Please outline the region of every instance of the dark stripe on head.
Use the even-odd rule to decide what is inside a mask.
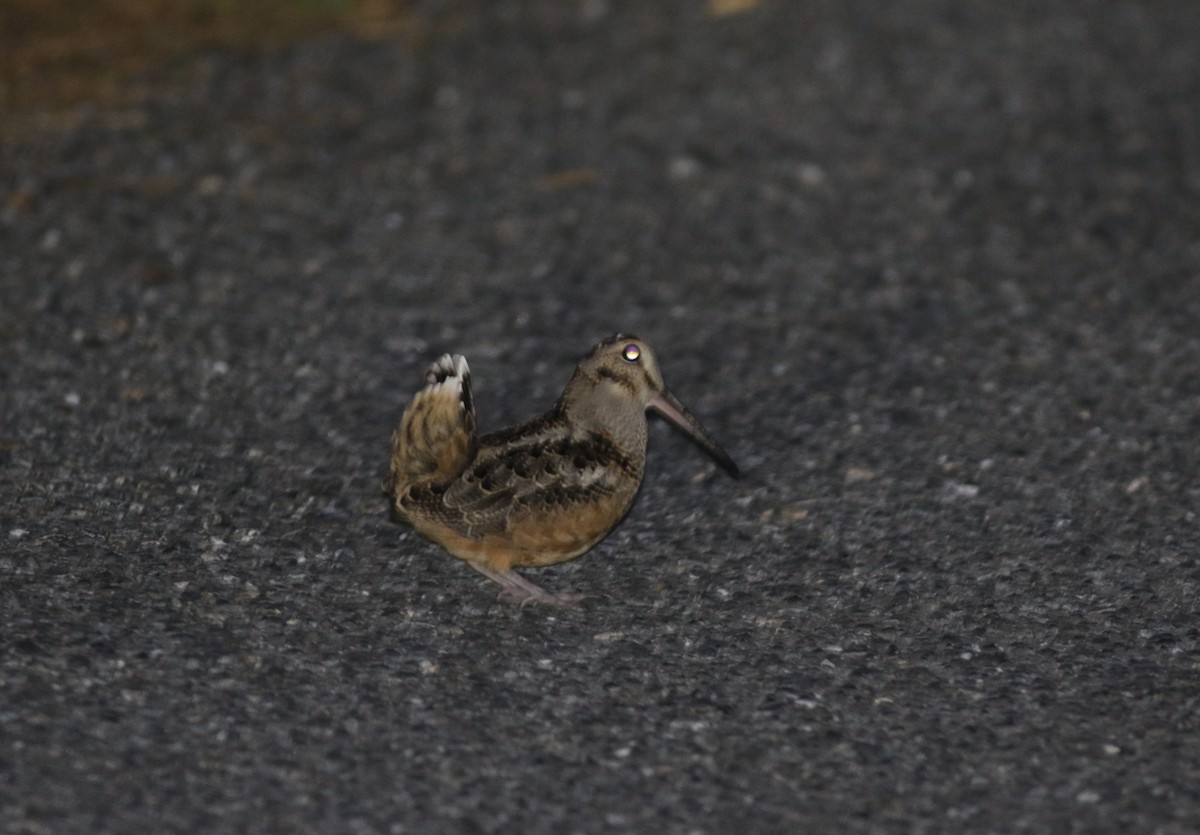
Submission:
[[[628,376],[620,374],[609,368],[601,366],[597,368],[595,373],[597,378],[608,380],[624,388],[630,392],[636,394],[637,389]]]

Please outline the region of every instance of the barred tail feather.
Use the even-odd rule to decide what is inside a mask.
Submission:
[[[448,481],[459,475],[469,462],[474,452],[476,433],[476,423],[468,363],[463,356],[446,354],[432,364],[426,374],[426,386],[415,395],[403,414],[400,425],[393,435],[390,476],[384,485],[384,491],[398,497],[413,486]]]

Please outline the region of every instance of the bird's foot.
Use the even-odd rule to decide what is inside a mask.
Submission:
[[[512,570],[498,570],[470,561],[471,567],[501,586],[503,595],[522,607],[531,604],[540,604],[564,607],[574,605],[583,599],[583,595],[572,593],[552,593],[533,583]]]

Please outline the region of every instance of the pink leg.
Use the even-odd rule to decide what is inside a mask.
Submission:
[[[511,570],[496,570],[475,562],[467,562],[470,566],[502,587],[507,595],[515,599],[522,607],[530,603],[541,603],[550,605],[565,606],[571,605],[581,599],[582,595],[572,594],[555,594],[545,590]]]

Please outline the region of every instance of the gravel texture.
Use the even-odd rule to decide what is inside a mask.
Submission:
[[[264,56],[213,53],[133,107],[81,111],[72,125],[8,138],[0,149],[0,827],[4,832],[1195,832],[1200,825],[1200,107],[1200,4],[1174,2],[772,2],[724,17],[704,3],[543,2],[418,3],[415,26],[394,42],[328,37]],[[744,468],[734,482],[660,420],[653,425],[647,479],[631,516],[586,558],[528,575],[548,588],[586,593],[577,609],[513,608],[476,574],[390,519],[379,491],[391,430],[429,360],[450,349],[470,357],[483,429],[498,428],[547,408],[592,341],[621,328],[655,345],[669,383]]]

